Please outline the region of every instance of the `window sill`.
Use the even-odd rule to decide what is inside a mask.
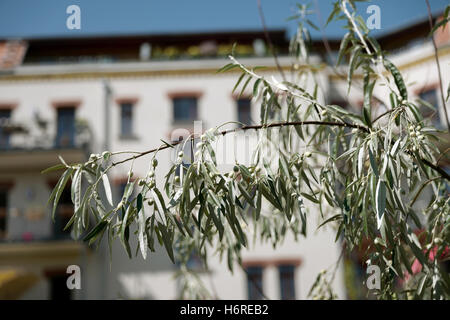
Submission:
[[[136,135],[132,134],[133,135],[119,135],[119,140],[139,140],[139,139]]]
[[[174,120],[172,121],[172,125],[189,125],[193,126],[195,121],[202,121],[199,119],[190,119],[188,120]]]

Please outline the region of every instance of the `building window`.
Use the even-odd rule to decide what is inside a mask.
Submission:
[[[174,122],[190,122],[196,120],[198,115],[197,104],[197,97],[177,97],[173,99],[173,110]]]
[[[238,121],[244,124],[245,125],[249,125],[252,123],[251,114],[251,100],[248,98],[241,98],[237,100]]]
[[[419,93],[420,99],[426,102],[432,106],[422,105],[420,108],[421,113],[424,118],[429,118],[434,126],[438,128],[442,127],[439,114],[439,105],[438,94],[437,89],[430,89]]]
[[[133,137],[134,134],[133,129],[133,104],[129,102],[125,103],[121,103],[120,105],[121,113],[121,137]]]
[[[10,135],[7,131],[6,128],[9,122],[11,115],[11,110],[9,109],[3,109],[5,110],[0,110],[0,149],[8,149],[10,146]]]
[[[280,284],[280,288],[281,298],[283,300],[295,300],[295,266],[293,265],[281,265],[279,266],[278,267]]]
[[[262,300],[263,298],[262,291],[263,293],[263,281],[262,277],[263,273],[263,268],[260,266],[252,266],[246,268],[247,274],[248,299],[251,300]]]
[[[5,190],[0,190],[0,239],[4,239],[6,238],[7,228],[7,218],[8,198],[8,192]]]
[[[62,107],[57,109],[57,128],[56,143],[56,147],[73,147],[75,144],[75,107]]]
[[[70,237],[70,229],[64,230],[65,227],[71,218],[73,214],[73,204],[71,198],[71,193],[70,188],[68,185],[63,191],[60,198],[56,211],[55,218],[55,222],[53,225],[53,232],[54,238],[58,239],[62,239]]]

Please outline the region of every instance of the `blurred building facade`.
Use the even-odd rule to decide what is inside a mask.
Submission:
[[[259,108],[251,98],[237,98],[232,92],[238,73],[215,74],[218,69],[229,62],[225,56],[230,53],[233,43],[237,42],[236,53],[242,63],[251,66],[267,66],[264,75],[277,75],[277,68],[264,43],[263,32],[225,32],[221,33],[180,35],[11,40],[0,40],[0,245],[0,298],[48,299],[52,298],[95,299],[136,298],[173,299],[179,297],[179,288],[172,275],[178,266],[172,265],[163,248],[144,260],[139,256],[130,261],[119,242],[114,244],[111,265],[107,245],[103,245],[96,251],[79,242],[74,242],[63,228],[73,213],[69,189],[63,193],[54,224],[46,202],[58,178],[57,173],[42,175],[40,171],[57,163],[59,154],[68,163],[86,161],[90,153],[124,150],[143,151],[161,144],[161,140],[174,141],[184,132],[193,132],[195,120],[201,120],[204,130],[228,121],[252,122],[259,118]],[[326,229],[298,242],[288,236],[283,245],[274,250],[270,244],[256,244],[254,248],[243,253],[243,263],[248,273],[238,270],[230,275],[225,263],[213,257],[210,263],[211,273],[201,275],[207,287],[221,299],[261,298],[253,284],[258,283],[270,299],[305,299],[318,271],[331,267],[338,259],[341,245],[334,242],[334,230]],[[438,109],[433,118],[437,126],[446,125],[432,45],[429,39],[427,22],[423,21],[379,37],[380,45],[391,52],[390,59],[399,67],[411,89],[411,96],[425,99]],[[347,82],[330,68],[322,68],[318,73],[324,102],[342,105],[358,110],[363,102],[362,90],[352,90],[347,96]],[[437,37],[444,84],[450,80],[448,69],[450,62],[450,27],[439,32]],[[284,32],[275,30],[269,33],[279,56],[281,67],[287,72],[292,72],[292,59],[288,55],[288,41]],[[334,286],[339,298],[359,297],[344,281],[347,272],[340,264]],[[110,176],[115,192],[115,199],[119,199],[128,175],[128,166],[114,168]],[[68,290],[66,268],[70,265],[79,265],[81,269],[82,290]],[[168,170],[173,154],[161,152],[158,157],[160,176]],[[145,176],[148,168],[148,159],[138,159],[134,165],[135,177]],[[390,103],[383,87],[373,92],[384,104],[380,103],[377,111],[380,115]],[[317,59],[328,60],[330,56],[318,40],[313,45]],[[339,42],[330,40],[331,56],[339,48]],[[318,220],[310,219],[310,230],[315,230]],[[362,283],[364,276],[362,267],[352,271],[359,272]]]

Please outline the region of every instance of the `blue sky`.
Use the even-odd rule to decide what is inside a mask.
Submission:
[[[93,36],[101,34],[130,34],[147,33],[152,34],[194,32],[209,32],[231,30],[261,29],[256,0],[67,0],[0,0],[0,38],[15,38],[77,36]],[[371,4],[379,5],[381,9],[381,28],[378,33],[384,32],[426,17],[427,11],[425,0],[373,0],[367,3],[359,3],[359,10],[362,16],[367,18],[366,8]],[[286,22],[286,18],[294,13],[296,3],[306,3],[302,0],[262,0],[263,8],[268,26],[272,28],[286,28],[290,34],[294,31],[295,22]],[[81,9],[81,30],[67,30],[66,25],[67,14],[65,9],[72,4],[78,4]],[[314,7],[318,6],[322,20],[325,21],[331,11],[331,0],[310,0]],[[325,30],[327,37],[340,37],[344,32],[338,24],[331,24]],[[443,10],[450,0],[430,0],[433,13]],[[317,16],[313,15],[312,20],[318,24]],[[312,32],[313,36],[319,37],[320,33]]]

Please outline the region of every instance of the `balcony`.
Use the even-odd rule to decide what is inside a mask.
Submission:
[[[22,267],[25,267],[41,265],[47,265],[70,264],[81,255],[85,247],[80,243],[72,241],[36,241],[31,243],[17,242],[12,243],[4,242],[0,242],[0,266],[9,266],[18,265]]]
[[[47,131],[47,123],[39,119],[34,119],[34,121],[29,121],[25,124],[12,122],[7,119],[0,122],[0,175],[4,174],[29,173],[37,173],[57,163],[59,154],[67,163],[74,163],[86,161],[86,157],[89,153],[92,139],[92,134],[87,124],[82,121],[73,119],[73,124],[69,125],[63,121],[62,125],[58,127],[56,134],[49,134]]]
[[[47,132],[47,123],[35,117],[32,121],[12,122],[5,116],[0,124],[0,260],[3,251],[9,253],[5,246],[24,246],[28,249],[39,251],[42,245],[49,250],[60,250],[52,247],[73,242],[70,237],[70,233],[62,231],[74,212],[69,187],[62,194],[56,212],[56,222],[51,221],[51,206],[46,206],[48,198],[59,177],[61,171],[43,175],[41,171],[58,163],[58,156],[62,157],[67,163],[77,163],[86,161],[89,153],[92,140],[92,135],[85,121],[75,120],[74,112],[67,109],[58,113],[56,129],[54,134]],[[39,244],[38,249],[33,249],[35,244]]]

